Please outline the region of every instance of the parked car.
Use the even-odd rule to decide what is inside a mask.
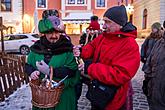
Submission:
[[[5,52],[19,52],[24,55],[25,55],[29,54],[30,50],[30,46],[35,42],[38,40],[39,40],[39,35],[37,34],[11,34],[9,35],[5,35],[4,38],[4,48]],[[0,50],[2,50],[2,46],[0,41]]]

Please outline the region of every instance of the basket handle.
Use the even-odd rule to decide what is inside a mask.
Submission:
[[[53,74],[53,68],[54,67],[50,66],[50,82],[52,82]]]

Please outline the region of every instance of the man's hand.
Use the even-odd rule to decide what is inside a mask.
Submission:
[[[30,78],[34,80],[38,79],[40,74],[40,72],[39,71],[35,71],[31,73]]]
[[[40,61],[42,62],[36,62],[37,69],[41,72],[46,75],[49,75],[50,70],[48,65],[42,60]]]
[[[80,63],[78,66],[78,68],[80,71],[84,71],[84,63]]]
[[[80,48],[83,46],[79,45],[77,45],[73,47],[73,53],[75,57],[79,57],[80,55]]]

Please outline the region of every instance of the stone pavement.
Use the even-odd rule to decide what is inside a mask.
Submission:
[[[141,70],[141,66],[142,67],[141,65],[137,73],[133,79],[132,78],[132,83],[134,92],[133,99],[133,104],[134,110],[149,110],[148,104],[146,98],[146,97],[143,93],[141,88],[142,86],[142,82],[144,78],[144,74]]]

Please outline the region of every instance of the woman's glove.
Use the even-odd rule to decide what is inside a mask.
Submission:
[[[48,65],[42,60],[40,61],[42,62],[36,62],[36,66],[39,71],[46,75],[49,75],[50,74],[50,70]]]
[[[40,72],[36,70],[37,71],[32,72],[30,76],[31,79],[35,80],[39,78]]]

